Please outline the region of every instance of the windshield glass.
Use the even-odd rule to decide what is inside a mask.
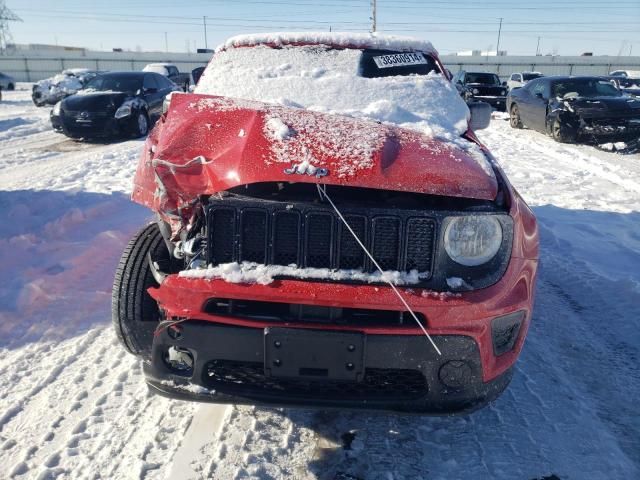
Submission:
[[[613,96],[620,96],[621,92],[613,85],[609,81],[600,79],[590,79],[572,79],[555,83],[553,86],[553,96],[562,98],[577,97],[590,97]]]
[[[384,73],[369,78],[375,63],[374,58],[393,53],[356,49],[335,49],[321,45],[274,48],[264,46],[233,48],[215,53],[196,87],[196,93],[234,97],[324,112],[368,118],[424,131],[432,135],[459,137],[467,130],[469,110],[454,86],[441,74],[431,69],[435,62],[424,54],[378,59],[386,72],[386,64],[392,64],[389,70],[404,71],[404,63],[408,64],[407,71],[424,70],[427,74],[399,74],[388,76]]]
[[[91,91],[106,91],[123,92],[132,94],[142,88],[142,75],[138,76],[126,75],[99,75],[91,80],[86,84],[85,89]]]
[[[495,74],[485,73],[466,73],[466,83],[473,83],[491,85],[500,85],[499,77]]]
[[[537,73],[523,73],[523,77],[524,81],[529,81],[538,78],[542,77],[544,75]]]

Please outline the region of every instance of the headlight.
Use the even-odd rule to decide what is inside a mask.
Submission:
[[[54,105],[52,112],[54,116],[59,116],[61,111],[61,100]]]
[[[126,117],[132,114],[132,110],[130,105],[123,105],[116,110],[115,114],[115,118],[118,119]]]
[[[450,258],[457,263],[466,266],[476,266],[486,263],[496,255],[501,246],[503,237],[501,223],[496,219],[488,215],[476,216],[451,217],[444,232],[444,247]]]
[[[503,95],[503,96],[507,94],[507,91],[503,89],[502,91],[501,89],[501,95]]]
[[[472,92],[474,95],[478,95],[480,93],[478,89],[474,88],[472,91]]]

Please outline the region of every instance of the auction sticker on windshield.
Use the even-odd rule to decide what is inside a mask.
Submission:
[[[409,66],[423,64],[427,64],[427,62],[423,55],[419,53],[407,52],[409,53],[404,53],[376,56],[373,59],[378,68],[386,68],[402,66]]]

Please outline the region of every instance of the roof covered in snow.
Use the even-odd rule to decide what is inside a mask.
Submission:
[[[236,47],[241,47],[261,45],[281,46],[288,45],[311,45],[320,44],[343,48],[360,48],[383,49],[403,51],[420,51],[437,55],[437,51],[429,41],[408,37],[374,34],[363,34],[339,32],[274,32],[254,34],[240,35],[232,37],[216,48],[216,52]]]

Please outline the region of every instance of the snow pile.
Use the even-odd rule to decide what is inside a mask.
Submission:
[[[265,33],[240,35],[232,37],[216,48],[216,55],[229,48],[262,45],[268,45],[278,47],[289,45],[318,44],[346,48],[360,48],[385,49],[403,51],[421,51],[433,54],[438,53],[430,42],[409,37],[373,34],[358,34],[337,32],[333,33],[323,32],[273,32]]]
[[[359,68],[362,51],[355,49],[335,50],[316,45],[278,48],[259,46],[251,48],[234,48],[222,50],[213,57],[194,92],[198,93],[239,98],[328,113],[370,119],[418,131],[428,136],[455,142],[468,128],[469,110],[457,91],[445,77],[439,74],[366,78],[359,76]]]
[[[274,117],[269,119],[265,123],[265,132],[267,135],[267,137],[277,141],[283,141],[287,139],[294,134],[291,129],[279,118]]]
[[[179,276],[187,278],[220,279],[230,283],[255,283],[263,285],[272,284],[277,277],[288,277],[302,279],[317,279],[337,281],[355,281],[371,283],[385,283],[390,282],[396,285],[411,285],[420,283],[423,279],[417,270],[412,270],[408,272],[391,271],[367,273],[360,270],[334,270],[322,268],[299,268],[294,265],[284,266],[259,264],[252,262],[233,262],[203,269],[180,271]]]

